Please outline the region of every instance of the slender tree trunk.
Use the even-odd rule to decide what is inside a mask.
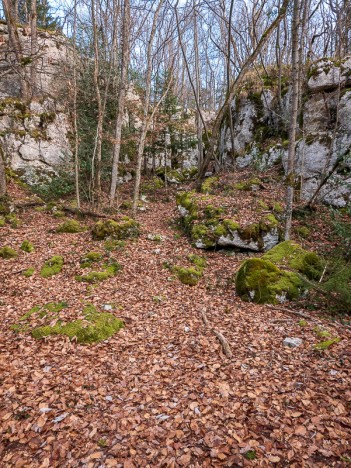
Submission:
[[[112,169],[110,193],[110,206],[112,206],[115,198],[118,178],[118,169],[121,144],[121,137],[124,111],[126,91],[127,89],[127,75],[130,58],[130,4],[129,0],[124,0],[123,26],[122,35],[122,51],[121,66],[120,79],[118,93],[118,104],[115,128],[115,139],[113,155]]]
[[[145,88],[146,92],[144,108],[144,116],[141,129],[141,133],[138,147],[137,158],[137,162],[133,201],[133,216],[136,217],[140,186],[142,161],[146,137],[150,120],[148,117],[150,104],[152,69],[152,50],[155,33],[156,31],[157,21],[163,1],[164,0],[160,0],[157,7],[154,15],[152,27],[148,43],[147,56],[147,67]]]
[[[92,172],[93,194],[93,198],[99,200],[101,189],[101,167],[102,145],[103,117],[103,110],[101,94],[99,82],[100,63],[99,60],[98,33],[95,8],[96,8],[95,0],[91,0],[91,14],[93,30],[94,58],[94,71],[93,75],[95,94],[97,105],[97,109],[98,113],[97,118],[97,125],[95,143],[94,151],[92,161]]]
[[[5,166],[4,155],[2,150],[0,147],[0,197],[6,195],[7,190],[6,177]]]
[[[199,68],[200,64],[199,61],[198,38],[198,31],[197,18],[196,5],[195,0],[193,0],[194,16],[194,40],[195,62],[196,88],[196,100],[199,104],[199,107],[201,107],[200,94],[201,85],[200,78],[200,72]],[[196,118],[197,131],[198,149],[198,167],[201,167],[203,160],[203,148],[202,131],[202,127],[201,112],[197,109]]]
[[[234,0],[231,0],[230,8],[229,13],[228,32],[227,51],[227,93],[230,94],[230,78],[231,72],[230,74],[231,54],[231,43],[232,17],[234,4]],[[233,166],[235,169],[235,158],[234,147],[235,141],[233,122],[232,107],[232,103],[233,102],[229,101],[228,106],[228,110],[229,124],[231,140],[232,154]]]
[[[295,169],[296,144],[297,122],[298,111],[299,93],[299,40],[300,18],[301,0],[294,0],[292,27],[292,58],[291,67],[292,65],[291,78],[292,93],[291,104],[291,113],[289,129],[289,138],[288,159],[286,179],[286,198],[285,221],[285,240],[289,240],[291,231],[292,221],[292,215],[294,191],[295,177],[294,171]]]
[[[77,97],[77,59],[76,42],[77,20],[77,0],[75,0],[74,7],[74,13],[73,36],[73,82],[73,121],[74,143],[74,161],[75,183],[75,188],[77,208],[80,209],[80,201],[79,178],[79,145],[78,122]]]

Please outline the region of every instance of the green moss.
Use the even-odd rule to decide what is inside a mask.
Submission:
[[[260,200],[259,199],[258,206],[263,210],[268,210],[269,208],[269,206],[264,201]]]
[[[164,185],[163,179],[162,181],[160,177],[154,177],[144,182],[141,186],[141,191],[146,192],[144,191],[149,192],[161,189],[163,188],[165,184]]]
[[[204,224],[197,224],[192,226],[191,233],[191,237],[195,243],[197,245],[201,243],[205,248],[208,248],[215,247],[216,243],[216,239],[214,235],[213,230],[211,227]]]
[[[248,460],[255,460],[257,458],[256,451],[254,450],[248,450],[248,451],[244,453],[244,457]]]
[[[24,252],[30,253],[34,251],[34,246],[30,241],[26,240],[24,240],[20,247]]]
[[[261,304],[267,303],[274,304],[282,302],[286,299],[291,300],[298,298],[304,286],[302,280],[295,274],[291,272],[286,272],[281,270],[271,262],[266,260],[256,258],[247,260],[242,264],[236,276],[235,281],[237,293],[244,301],[252,301]]]
[[[4,227],[6,225],[6,221],[4,217],[0,217],[0,227]]]
[[[235,221],[230,219],[225,219],[223,222],[223,224],[228,231],[230,232],[234,232],[239,230],[240,229],[240,225]]]
[[[300,227],[296,227],[295,230],[298,235],[303,238],[307,238],[308,237],[310,233],[310,229],[308,227],[304,226],[298,226]]]
[[[81,232],[85,230],[85,227],[81,226],[81,225],[78,221],[74,220],[67,220],[56,228],[56,232],[59,233],[77,233]]]
[[[23,272],[23,274],[25,277],[29,277],[33,276],[34,272],[35,272],[35,268],[31,267],[29,268]]]
[[[125,248],[125,243],[124,241],[116,240],[107,240],[104,244],[104,248],[109,252],[121,250],[124,248]]]
[[[284,211],[284,210],[283,206],[279,203],[275,203],[273,206],[273,211],[278,214],[282,214]]]
[[[205,258],[201,256],[194,254],[190,254],[187,259],[197,267],[201,269],[205,268],[207,266],[207,262]]]
[[[80,282],[95,283],[101,282],[106,280],[116,275],[122,268],[120,264],[115,261],[111,261],[113,262],[103,265],[103,271],[94,271],[90,272],[86,275],[80,275],[76,276],[76,280]]]
[[[100,221],[95,224],[92,230],[92,235],[94,239],[98,240],[102,240],[107,238],[111,238],[121,240],[129,238],[133,238],[138,236],[140,232],[139,223],[132,219],[127,217],[123,217],[119,222],[112,220]]]
[[[9,246],[5,246],[1,248],[0,249],[0,257],[4,258],[5,259],[9,259],[16,258],[18,255],[16,251],[10,247]]]
[[[6,223],[10,225],[12,228],[16,228],[20,227],[22,223],[21,222],[17,217],[15,214],[10,214],[5,216]]]
[[[306,327],[308,326],[308,322],[305,320],[303,319],[299,321],[298,324],[300,327]]]
[[[201,187],[201,192],[207,194],[212,194],[219,180],[219,178],[217,177],[208,177],[203,183]]]
[[[188,268],[184,267],[174,267],[174,271],[176,274],[178,278],[182,283],[190,286],[194,286],[198,283],[202,276],[202,269],[200,270],[196,268],[192,267]]]
[[[224,212],[224,209],[220,207],[216,207],[212,205],[209,205],[204,208],[204,213],[206,218],[209,219],[217,218],[221,216]]]
[[[59,210],[55,210],[54,212],[53,210],[53,216],[56,218],[62,218],[66,215],[65,214],[64,212]]]
[[[64,262],[64,260],[62,256],[60,256],[56,255],[46,261],[40,272],[41,277],[46,278],[48,278],[57,274],[61,272]]]
[[[252,178],[252,179],[234,184],[234,188],[238,190],[250,191],[251,190],[256,186],[260,186],[261,182],[258,178]]]
[[[80,263],[81,263],[81,267],[84,268],[90,267],[94,262],[99,262],[103,257],[103,255],[99,252],[88,252],[82,257]]]
[[[291,269],[296,270],[303,274],[308,278],[312,280],[319,280],[323,271],[324,263],[317,254],[305,250],[297,244],[291,241],[284,241],[276,246],[264,255],[263,259],[267,260],[277,265],[287,267]]]
[[[315,349],[319,351],[323,351],[329,349],[332,345],[340,342],[342,338],[338,337],[334,337],[329,340],[321,342],[318,343],[314,345],[314,349]]]
[[[39,339],[53,335],[63,335],[67,336],[71,339],[75,339],[78,343],[89,344],[108,339],[124,326],[123,322],[110,313],[100,313],[94,306],[90,305],[86,306],[82,311],[83,319],[65,322],[58,320],[58,313],[68,304],[62,303],[52,303],[42,306],[37,306],[33,308],[21,318],[19,324],[14,324],[11,328],[16,331],[21,332],[30,332],[34,338]],[[45,324],[31,329],[31,320],[34,315],[35,322],[40,318]],[[52,323],[56,318],[56,322],[53,326]]]

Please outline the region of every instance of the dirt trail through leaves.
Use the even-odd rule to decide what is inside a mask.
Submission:
[[[17,259],[0,261],[1,312],[0,375],[1,466],[27,467],[194,466],[346,466],[351,457],[350,382],[350,330],[315,317],[305,328],[298,325],[299,319],[267,307],[244,303],[237,297],[230,279],[244,255],[230,256],[222,252],[205,253],[208,263],[203,278],[195,288],[181,284],[163,264],[187,265],[187,254],[197,252],[169,224],[176,217],[174,203],[149,203],[148,211],[140,214],[142,234],[138,240],[127,242],[125,249],[114,255],[123,266],[123,273],[94,287],[75,281],[74,276],[80,272],[79,261],[83,254],[91,250],[104,251],[101,243],[92,241],[89,232],[74,234],[56,234],[48,232],[61,222],[48,214],[28,211],[21,215],[23,226],[18,229],[1,228],[1,245],[9,245],[21,253]],[[69,304],[68,314],[89,302],[100,308],[112,303],[114,314],[125,321],[126,327],[107,341],[93,346],[82,346],[61,336],[38,341],[28,335],[15,333],[9,327],[34,305],[65,300]],[[313,330],[318,325],[343,339],[323,354],[314,350],[313,346],[318,340]],[[65,256],[65,264],[61,273],[49,279],[40,278],[38,271],[45,260],[56,254]],[[234,357],[228,361],[211,330],[211,325],[223,333],[231,345]],[[303,345],[295,349],[284,347],[283,341],[286,336],[303,338]],[[31,254],[20,252],[19,247],[25,238],[33,242],[36,250]],[[25,278],[20,272],[32,265],[37,269],[33,277]],[[149,233],[162,235],[165,239],[159,243],[146,239]],[[206,310],[210,327],[205,327],[201,318],[201,310]]]

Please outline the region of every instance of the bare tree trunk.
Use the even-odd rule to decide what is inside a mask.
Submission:
[[[230,94],[230,75],[231,53],[231,40],[232,18],[234,4],[234,0],[231,0],[229,15],[228,31],[227,54],[227,93]],[[234,129],[233,124],[232,107],[232,103],[233,102],[229,101],[228,106],[228,110],[229,124],[231,140],[232,154],[233,166],[235,169],[234,138]]]
[[[124,0],[123,26],[122,35],[122,42],[123,40],[122,48],[121,69],[118,93],[118,104],[115,128],[115,139],[113,156],[112,169],[110,193],[110,206],[112,206],[115,198],[117,185],[119,160],[121,144],[121,136],[127,85],[127,74],[130,58],[130,0]]]
[[[96,100],[98,113],[97,118],[97,124],[95,144],[92,162],[92,171],[93,199],[96,195],[98,201],[101,190],[101,167],[102,145],[103,117],[103,113],[101,93],[99,83],[99,74],[100,68],[99,59],[98,32],[95,7],[96,8],[95,0],[91,0],[91,14],[93,30],[94,58],[94,71],[93,76]]]
[[[199,60],[198,37],[198,33],[197,16],[195,0],[193,0],[194,16],[194,40],[195,62],[196,86],[196,100],[199,104],[199,108],[201,106],[200,99],[200,92],[201,84],[200,79]],[[198,167],[201,167],[203,160],[203,151],[202,128],[201,112],[198,110],[196,114],[197,135],[198,143]]]
[[[4,155],[2,150],[0,147],[0,197],[5,196],[7,191],[6,176],[5,168]]]
[[[74,13],[73,36],[73,61],[74,59],[73,67],[73,119],[74,145],[74,152],[75,184],[75,188],[77,208],[80,209],[80,201],[79,178],[79,145],[78,122],[77,99],[77,58],[76,43],[77,21],[77,0],[75,0],[74,7]]]
[[[156,32],[157,20],[164,0],[160,0],[154,14],[153,22],[148,43],[147,56],[147,63],[146,82],[145,86],[146,90],[146,94],[144,108],[144,116],[141,129],[141,133],[138,147],[137,158],[137,164],[135,182],[133,200],[133,215],[135,218],[137,211],[137,207],[139,195],[141,176],[142,159],[143,155],[146,137],[147,132],[150,120],[148,116],[150,104],[152,69],[152,50],[155,33]]]
[[[289,241],[292,223],[292,215],[294,191],[295,177],[294,171],[295,167],[296,141],[298,108],[299,98],[299,51],[299,40],[300,18],[301,0],[294,0],[292,27],[292,59],[291,84],[292,88],[291,109],[291,113],[289,131],[289,137],[288,160],[286,179],[286,198],[285,221],[285,239]]]

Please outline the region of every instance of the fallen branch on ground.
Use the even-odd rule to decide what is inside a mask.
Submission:
[[[225,337],[224,337],[222,333],[221,333],[215,329],[212,329],[212,330],[214,334],[220,342],[222,346],[223,351],[227,358],[231,359],[233,355],[229,344]],[[207,327],[209,323],[206,315],[205,310],[201,312],[202,319],[206,327]]]

